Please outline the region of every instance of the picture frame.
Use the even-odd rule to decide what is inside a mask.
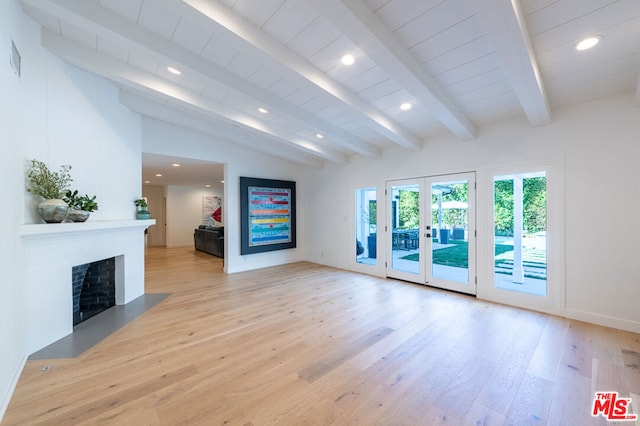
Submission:
[[[279,180],[250,177],[240,177],[241,246],[241,255],[296,248],[296,181]]]

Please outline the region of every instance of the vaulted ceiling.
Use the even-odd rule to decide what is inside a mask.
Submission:
[[[396,145],[410,151],[418,149],[433,136],[448,132],[463,140],[473,141],[480,126],[514,117],[525,116],[531,126],[543,126],[553,121],[553,108],[617,93],[636,91],[636,102],[640,104],[640,0],[133,0],[22,0],[23,10],[42,26],[42,45],[67,62],[112,80],[120,89],[120,102],[141,114],[199,131],[223,140],[311,166],[319,167],[326,161],[346,164],[352,156],[378,157],[384,148]],[[574,47],[581,38],[594,35],[602,37],[598,46],[585,52]],[[355,63],[345,66],[340,59],[346,54],[352,55]],[[410,104],[410,110],[400,109],[402,103]]]

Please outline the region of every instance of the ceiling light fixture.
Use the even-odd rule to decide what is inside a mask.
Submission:
[[[400,109],[404,111],[407,111],[411,109],[412,108],[412,104],[407,102],[400,104]]]
[[[149,180],[145,180],[144,182],[145,184],[149,184],[151,182]]]
[[[581,51],[587,50],[592,48],[596,46],[600,41],[602,37],[600,36],[591,36],[586,38],[585,38],[576,44],[576,50]]]
[[[212,186],[209,184],[204,185],[208,188],[209,188]]]
[[[157,177],[161,177],[164,176],[160,173],[156,173],[155,176]]]
[[[318,139],[323,139],[324,137],[324,135],[320,133],[317,133],[316,136]]]
[[[342,56],[341,61],[344,65],[349,66],[354,64],[355,63],[355,59],[353,55],[349,54],[346,54]]]
[[[221,180],[220,183],[224,184],[224,180]]]
[[[172,167],[179,167],[182,166],[178,163],[174,163],[173,162]]]
[[[259,106],[258,111],[264,114],[267,114],[268,112],[268,110],[262,107],[260,107]]]
[[[167,69],[169,72],[175,75],[181,75],[182,73],[181,71],[173,67],[169,66],[168,65]]]

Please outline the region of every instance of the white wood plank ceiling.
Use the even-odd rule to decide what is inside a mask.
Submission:
[[[553,108],[623,92],[635,92],[635,102],[640,105],[640,0],[137,0],[22,0],[24,11],[42,26],[42,44],[63,60],[112,80],[121,89],[121,102],[139,113],[310,166],[320,167],[324,161],[347,163],[352,155],[376,157],[386,148],[397,144],[407,150],[417,150],[431,138],[446,131],[472,144],[479,126],[513,117],[525,116],[533,127],[553,122]],[[600,44],[587,52],[574,49],[579,39],[593,35],[601,36]],[[353,65],[343,65],[341,57],[349,53],[355,58]],[[411,110],[400,109],[402,103],[410,103]],[[168,67],[181,71],[174,75]]]

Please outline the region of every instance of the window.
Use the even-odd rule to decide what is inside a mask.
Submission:
[[[545,172],[498,176],[494,177],[494,284],[497,288],[542,296],[547,296],[547,181]]]
[[[376,188],[360,188],[356,190],[356,221],[356,232],[355,241],[356,245],[355,254],[357,263],[376,265],[377,259],[377,192]]]

